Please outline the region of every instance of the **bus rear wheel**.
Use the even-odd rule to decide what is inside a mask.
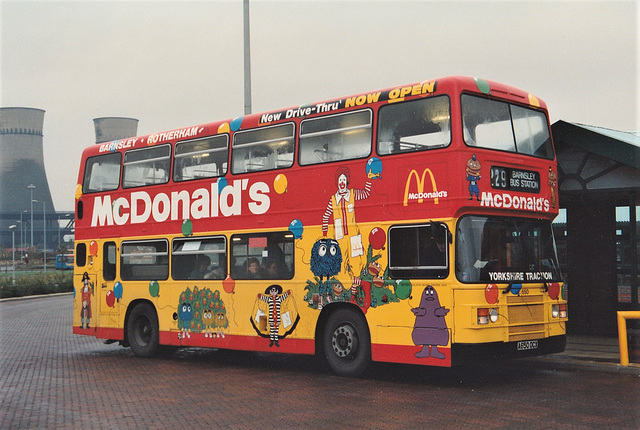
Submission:
[[[323,345],[323,350],[329,366],[335,373],[341,376],[354,377],[360,375],[369,365],[371,358],[370,334],[365,319],[361,314],[349,309],[339,309],[330,315],[324,328]]]
[[[144,357],[151,357],[155,355],[158,350],[159,342],[159,328],[157,315],[153,306],[148,303],[140,303],[135,306],[129,316],[127,324],[127,339],[132,350],[137,356]]]

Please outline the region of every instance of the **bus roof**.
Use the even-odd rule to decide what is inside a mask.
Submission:
[[[452,76],[379,90],[276,110],[246,115],[224,120],[122,139],[87,146],[83,152],[83,158],[109,152],[120,151],[171,142],[194,139],[224,133],[231,133],[241,130],[283,122],[302,119],[320,114],[343,111],[384,103],[389,103],[441,93],[472,92],[484,94],[514,102],[546,109],[546,104],[535,96],[522,90],[498,82],[463,76]]]

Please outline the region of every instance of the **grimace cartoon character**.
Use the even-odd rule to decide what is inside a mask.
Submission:
[[[431,357],[441,359],[445,359],[445,354],[438,350],[438,346],[446,346],[449,342],[449,333],[445,318],[450,310],[440,305],[437,291],[430,285],[423,290],[421,297],[420,305],[412,310],[416,317],[412,334],[412,340],[416,346],[422,346],[421,350],[414,355],[419,358],[426,358]]]
[[[324,294],[330,293],[329,277],[337,275],[340,271],[343,259],[339,243],[333,239],[324,238],[317,240],[311,249],[310,268],[314,275],[320,278],[319,297],[318,309],[321,309],[323,305],[323,298]],[[326,288],[323,282],[324,277],[328,278]]]
[[[474,153],[472,157],[467,161],[466,174],[466,178],[469,182],[469,191],[470,195],[469,200],[472,200],[475,194],[477,200],[480,201],[479,193],[480,193],[478,182],[481,177],[481,164],[477,159]]]

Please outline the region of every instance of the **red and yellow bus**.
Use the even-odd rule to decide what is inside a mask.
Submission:
[[[151,356],[163,348],[204,347],[320,355],[339,375],[358,375],[371,360],[441,366],[486,358],[550,353],[564,350],[567,316],[566,292],[560,277],[551,223],[558,211],[557,166],[545,103],[532,94],[495,82],[467,77],[450,77],[95,145],[83,151],[76,193],[75,294],[73,332],[123,343],[140,356]]]

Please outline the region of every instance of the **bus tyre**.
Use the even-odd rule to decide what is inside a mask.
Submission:
[[[330,315],[324,328],[323,345],[323,350],[329,366],[335,373],[341,376],[352,377],[360,375],[368,366],[371,358],[370,334],[364,317],[358,312],[348,309],[339,309]]]
[[[134,307],[129,316],[127,324],[127,339],[132,350],[137,356],[144,357],[151,357],[155,355],[158,349],[159,343],[159,328],[157,315],[153,306],[148,303],[140,303]]]

